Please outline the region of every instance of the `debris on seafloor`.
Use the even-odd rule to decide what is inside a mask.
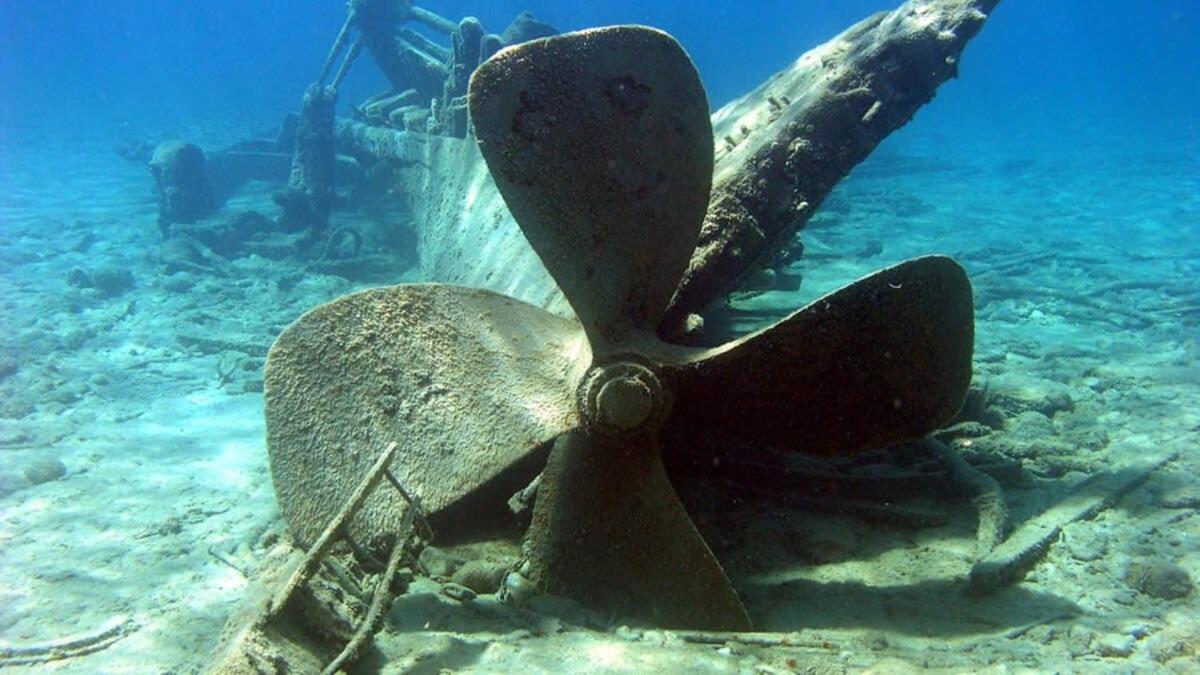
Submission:
[[[979,595],[990,593],[1007,584],[1020,580],[1043,556],[1058,537],[1064,526],[1076,521],[1093,517],[1101,511],[1111,507],[1123,496],[1163,466],[1174,459],[1174,454],[1156,459],[1134,463],[1109,472],[1093,475],[1078,485],[1057,504],[1019,527],[1012,535],[973,566],[968,577],[968,593]]]
[[[139,624],[130,617],[114,617],[102,628],[88,633],[36,644],[0,646],[0,668],[18,666],[27,666],[60,661],[93,653],[105,649],[138,630]]]
[[[227,625],[210,673],[228,675],[262,672],[311,672],[334,673],[359,656],[369,643],[398,592],[397,579],[402,565],[414,565],[421,540],[432,536],[419,505],[388,471],[398,445],[394,441],[380,454],[369,471],[303,557],[293,550],[276,561],[257,583],[257,592],[251,592],[242,608]],[[385,479],[409,502],[404,519],[394,535],[390,553],[381,571],[377,572],[374,589],[367,595],[357,579],[330,558],[336,543],[344,540],[353,550],[358,548],[345,529],[359,513],[365,500]],[[348,563],[357,566],[360,562],[351,554]]]

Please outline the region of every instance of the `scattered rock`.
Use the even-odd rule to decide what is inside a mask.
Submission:
[[[1123,578],[1126,584],[1138,591],[1151,597],[1167,600],[1173,600],[1185,597],[1193,591],[1193,583],[1186,571],[1174,564],[1157,560],[1137,560],[1129,564]]]
[[[94,330],[88,327],[68,329],[61,337],[61,344],[63,348],[74,351],[80,349],[84,344],[95,336]]]
[[[1182,657],[1194,657],[1200,644],[1200,633],[1194,620],[1190,620],[1179,617],[1179,621],[1169,621],[1163,629],[1147,639],[1147,651],[1153,660],[1163,663]]]
[[[33,403],[29,398],[13,396],[4,396],[0,398],[0,418],[19,419],[27,416],[33,413],[36,409]]]
[[[96,243],[96,235],[88,231],[79,236],[75,243],[67,247],[67,251],[73,251],[77,253],[85,253],[91,250],[91,246]]]
[[[420,553],[418,561],[423,570],[431,577],[441,577],[450,578],[466,561],[460,557],[433,546],[427,546]]]
[[[508,566],[501,562],[485,560],[471,560],[466,562],[452,575],[452,582],[464,586],[480,594],[492,594],[498,590],[505,576]]]
[[[1069,438],[1071,442],[1086,450],[1099,451],[1104,450],[1110,442],[1110,437],[1103,424],[1092,413],[1072,412],[1055,415],[1053,421],[1059,435],[1065,438]]]
[[[77,266],[71,268],[66,275],[66,282],[70,287],[77,288],[89,288],[93,286],[93,282],[89,274],[83,269]]]
[[[53,481],[63,477],[66,473],[66,469],[62,462],[55,458],[40,458],[33,461],[26,466],[23,473],[26,479],[33,485],[37,485]]]
[[[228,261],[213,251],[206,245],[193,237],[181,234],[170,238],[161,245],[158,251],[158,257],[162,264],[163,274],[172,275],[182,271],[225,277],[233,276],[232,269]]]
[[[127,268],[102,267],[95,270],[92,275],[92,284],[100,293],[103,297],[110,298],[119,296],[133,289],[135,285],[133,275]]]
[[[188,349],[194,349],[199,353],[205,355],[221,354],[223,352],[235,352],[252,357],[266,357],[269,345],[256,344],[253,337],[244,336],[239,340],[237,334],[227,333],[227,338],[211,337],[205,335],[184,333],[176,336],[178,344]]]
[[[1079,625],[1073,625],[1069,630],[1067,637],[1068,648],[1073,656],[1078,657],[1091,653],[1094,640],[1096,636],[1095,632],[1085,626]]]
[[[227,259],[242,257],[250,253],[245,244],[266,236],[277,230],[275,222],[258,212],[252,210],[241,212],[221,222],[209,220],[188,224],[177,224],[171,228],[173,237],[187,237],[199,242],[218,255]]]
[[[1040,411],[1028,410],[1016,414],[1009,422],[1007,430],[1009,436],[1016,441],[1036,442],[1045,439],[1057,436],[1057,431],[1049,417]]]
[[[21,446],[29,443],[34,439],[28,429],[20,428],[7,427],[5,428],[0,428],[0,448]]]
[[[1136,641],[1131,635],[1111,634],[1105,634],[1096,640],[1094,646],[1096,653],[1103,657],[1116,658],[1122,658],[1127,657],[1132,654]]]
[[[546,617],[553,617],[569,625],[590,627],[604,629],[608,623],[605,617],[573,600],[553,595],[540,594],[530,597],[526,606],[529,610]]]
[[[454,600],[461,602],[466,602],[475,599],[477,596],[476,592],[466,587],[456,583],[447,583],[442,586],[442,594]]]
[[[1023,378],[997,377],[990,381],[989,405],[997,408],[1007,417],[1014,417],[1022,412],[1035,411],[1047,417],[1053,417],[1057,412],[1074,410],[1074,401],[1067,386],[1055,382]]]
[[[161,283],[161,287],[168,292],[175,293],[186,294],[195,286],[196,282],[195,277],[187,272],[182,271],[178,271],[165,278]]]
[[[534,584],[518,571],[514,571],[507,574],[503,579],[504,592],[501,597],[505,598],[507,602],[519,607],[525,606],[535,597],[539,595],[539,591]]]

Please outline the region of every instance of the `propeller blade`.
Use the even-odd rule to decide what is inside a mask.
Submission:
[[[664,377],[674,379],[675,402],[667,424],[671,433],[719,436],[725,440],[821,455],[838,455],[887,446],[923,436],[948,422],[960,409],[970,385],[974,334],[972,291],[964,270],[950,258],[928,255],[885,268],[821,298],[774,325],[733,342],[689,357],[688,362],[667,366]]]
[[[557,439],[541,478],[526,545],[532,568],[532,581],[546,592],[569,597],[620,616],[635,616],[664,627],[721,630],[750,630],[751,622],[722,568],[697,531],[669,482],[653,439],[647,433],[610,436],[576,429]]]
[[[586,31],[529,42],[503,50],[478,68],[470,80],[470,112],[483,156],[513,216],[576,312],[598,356],[613,352],[635,333],[654,331],[691,256],[708,203],[713,163],[712,133],[705,93],[693,63],[675,40],[665,33],[644,27],[623,26]]]
[[[427,514],[436,515],[474,491],[485,491],[508,472],[519,472],[517,489],[538,474],[540,457],[531,457],[539,447],[578,423],[574,389],[591,359],[585,337],[577,323],[490,291],[421,283],[380,288],[345,296],[306,313],[281,334],[269,352],[265,375],[265,410],[271,471],[281,510],[293,534],[306,546],[311,544],[386,446],[395,440],[401,447],[390,469],[403,486],[420,500]],[[364,545],[383,546],[399,528],[406,503],[391,489],[376,489],[351,527],[351,536]],[[512,490],[493,495],[500,509]]]

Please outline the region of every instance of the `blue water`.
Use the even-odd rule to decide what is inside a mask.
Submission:
[[[793,535],[811,546],[794,577],[763,583],[752,563],[729,566],[735,581],[747,580],[754,619],[766,631],[833,631],[874,630],[916,639],[998,639],[977,652],[963,646],[950,668],[1017,662],[1036,671],[1200,672],[1200,486],[1200,54],[1200,4],[1187,0],[1002,1],[962,57],[959,75],[835,189],[801,236],[807,256],[788,270],[805,277],[800,291],[740,292],[727,310],[740,328],[772,319],[878,267],[934,251],[955,255],[976,281],[975,383],[1005,415],[1004,425],[983,436],[950,436],[953,448],[1015,461],[1030,480],[1008,484],[1015,527],[1052,506],[1085,477],[1142,460],[1175,457],[1114,509],[1070,526],[1025,583],[994,601],[943,601],[925,576],[960,580],[970,562],[969,503],[953,502],[951,524],[929,536],[854,525]],[[200,668],[247,583],[211,550],[252,568],[267,555],[262,533],[281,531],[263,444],[262,373],[265,348],[284,326],[318,303],[370,285],[415,280],[411,257],[395,274],[353,278],[291,262],[232,256],[207,272],[163,270],[152,182],[143,161],[128,162],[113,151],[123,143],[183,138],[209,150],[251,138],[269,137],[318,72],[346,13],[340,1],[64,2],[0,1],[0,646],[40,644],[126,617],[135,628],[110,647],[61,662],[66,672],[146,672]],[[431,0],[420,5],[450,18],[472,15],[497,34],[523,9],[564,31],[623,22],[651,25],[673,34],[695,61],[715,111],[855,22],[900,0],[766,0],[762,2]],[[366,250],[387,248],[387,226],[403,220],[384,196],[354,193],[334,211],[367,234]],[[364,53],[339,92],[338,114],[389,85]],[[1147,590],[1130,570],[1137,560],[1168,566],[1189,578],[1186,594]],[[274,219],[273,184],[249,183],[214,218],[254,209]],[[106,295],[73,279],[131,269],[133,284]],[[858,586],[857,560],[870,560],[886,570],[863,584],[886,588],[881,599]],[[893,654],[867,639],[849,669]],[[1002,637],[1025,624],[1040,624],[1023,639]],[[1046,410],[1044,402],[1063,395],[1073,406]],[[1069,620],[1058,620],[1059,601],[1073,603]],[[463,629],[456,614],[437,630]],[[395,625],[414,620],[397,609]]]
[[[231,113],[272,120],[277,111],[295,105],[296,95],[316,73],[344,15],[340,3],[266,1],[253,3],[222,2],[178,5],[119,0],[105,3],[4,3],[0,8],[0,26],[4,39],[0,78],[6,93],[0,113],[9,121],[94,118],[82,127],[160,122],[171,119]],[[1112,1],[1081,3],[1004,2],[966,54],[962,80],[945,87],[939,97],[948,101],[921,114],[923,126],[948,118],[984,125],[978,132],[1006,136],[1055,138],[1085,128],[1106,129],[1119,139],[1133,133],[1194,133],[1200,46],[1193,38],[1200,26],[1200,12],[1187,1],[1153,0],[1134,8]],[[575,7],[549,2],[430,3],[427,7],[450,17],[476,15],[487,29],[500,32],[518,11],[526,9],[562,30],[630,22],[657,26],[677,36],[696,62],[715,105],[736,96],[837,31],[871,13],[891,8],[888,2],[763,2],[752,12],[735,3],[635,2],[631,0]],[[357,67],[346,100],[377,87],[380,79],[365,66]]]

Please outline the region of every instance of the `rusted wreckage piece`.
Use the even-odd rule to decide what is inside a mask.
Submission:
[[[506,44],[504,37],[486,34],[478,20],[470,16],[456,24],[434,13],[415,6],[410,0],[354,0],[348,4],[348,15],[327,55],[317,80],[307,88],[294,132],[294,148],[287,185],[273,196],[282,211],[279,222],[284,231],[304,231],[307,249],[327,240],[326,231],[335,198],[335,177],[334,116],[339,86],[364,46],[394,88],[370,98],[357,110],[371,123],[462,138],[467,136],[466,86],[471,74],[482,62]],[[557,32],[522,13],[505,34],[508,39],[522,39]],[[452,47],[447,49],[402,24],[411,20],[450,35]],[[343,50],[345,54],[330,83],[325,83]]]
[[[535,19],[528,12],[520,14],[502,35],[487,33],[478,19],[468,16],[457,23],[413,4],[411,0],[354,0],[349,5],[349,15],[326,61],[323,73],[330,69],[335,55],[350,39],[350,33],[358,31],[354,44],[363,44],[391,85],[391,89],[373,96],[356,109],[371,124],[464,138],[467,134],[468,119],[465,97],[470,76],[480,64],[501,48],[532,39],[557,34],[556,29]],[[449,37],[451,44],[447,47],[406,26],[406,22],[414,22]]]
[[[1022,524],[1006,539],[973,565],[968,576],[967,593],[974,595],[985,595],[1023,579],[1026,573],[1042,559],[1059,536],[1063,528],[1073,522],[1088,519],[1113,506],[1123,497],[1176,457],[1174,452],[1133,462],[1110,471],[1093,475],[1079,484],[1059,502]]]
[[[919,108],[931,100],[940,85],[957,74],[962,51],[981,28],[999,0],[910,0],[894,11],[877,13],[807,54],[751,92],[719,109],[713,116],[716,150],[713,189],[697,248],[661,327],[663,335],[676,335],[685,329],[686,317],[725,297],[754,270],[767,266],[797,230],[805,225],[831,190],[887,136],[908,122]]]
[[[209,675],[246,675],[265,672],[307,672],[336,673],[361,655],[380,626],[386,611],[395,597],[398,573],[403,564],[413,564],[419,543],[432,537],[418,501],[412,498],[387,468],[398,450],[394,441],[382,452],[303,557],[292,547],[256,581],[260,592],[250,594],[244,606],[228,622]],[[393,538],[388,557],[368,598],[353,576],[330,558],[335,544],[344,540],[359,557],[370,559],[348,533],[349,524],[359,513],[366,500],[385,478],[406,500],[408,505]]]
[[[721,300],[749,275],[769,265],[839,181],[885,137],[905,123],[956,71],[963,48],[977,33],[999,0],[909,0],[893,11],[877,14],[813,49],[755,89],[713,113],[715,160],[712,192],[697,246],[659,332],[665,339],[681,339],[688,317]],[[334,128],[339,151],[356,157],[362,165],[389,169],[394,194],[408,204],[418,236],[422,278],[498,291],[566,316],[572,312],[539,260],[533,255],[495,188],[472,141],[417,134],[341,118]]]

